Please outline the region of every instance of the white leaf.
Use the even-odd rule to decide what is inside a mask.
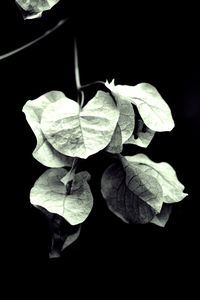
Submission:
[[[57,169],[50,169],[43,173],[35,183],[34,187],[31,189],[30,196],[31,202],[32,204],[42,206],[50,212],[55,213],[61,216],[72,225],[80,224],[86,219],[91,211],[93,204],[93,198],[88,182],[90,176],[88,172],[84,171],[74,175],[74,179],[65,185],[63,184],[62,179],[66,175],[67,171],[62,168]]]
[[[134,86],[120,85],[115,85],[113,80],[110,84],[106,82],[105,86],[106,85],[111,91],[116,100],[119,99],[122,101],[128,101],[137,106],[137,108],[143,120],[147,127],[154,131],[170,131],[174,128],[174,123],[169,106],[167,104],[160,95],[155,87],[147,83],[141,83]]]
[[[170,215],[172,211],[172,206],[167,204],[163,204],[162,208],[160,213],[155,216],[151,221],[151,223],[155,224],[156,225],[161,227],[165,227],[165,226],[169,219]]]
[[[184,187],[179,181],[176,174],[175,170],[167,163],[166,162],[156,163],[149,159],[146,155],[142,154],[136,154],[138,155],[131,156],[127,156],[125,157],[133,167],[137,167],[141,169],[140,170],[146,174],[151,176],[157,179],[158,183],[161,185],[163,192],[163,202],[166,203],[172,203],[181,201],[181,200],[187,196],[187,194],[183,193]]]
[[[32,19],[40,17],[44,11],[49,10],[56,4],[61,0],[16,0],[17,4],[24,10],[23,15],[24,15],[24,19]]]
[[[52,91],[43,95],[35,100],[31,100],[27,101],[23,108],[23,112],[24,112],[27,120],[36,137],[37,141],[37,145],[33,152],[34,158],[44,165],[48,167],[52,167],[52,168],[56,167],[71,166],[73,161],[73,158],[64,155],[60,153],[55,149],[52,146],[47,140],[44,135],[41,129],[41,125],[40,125],[42,113],[43,111],[49,104],[59,100],[60,99],[65,98],[65,96],[62,92],[56,91]]]
[[[141,119],[139,120],[138,121],[138,127],[136,133],[137,137],[133,137],[135,136],[133,135],[124,143],[127,144],[133,144],[142,147],[146,148],[149,145],[153,138],[156,132],[150,129],[145,125],[144,124],[144,123]],[[146,131],[143,131],[144,125],[146,127],[145,130]]]
[[[73,157],[77,157],[86,159],[89,156],[98,152],[107,146],[111,140],[114,131],[116,127],[119,116],[119,112],[111,96],[107,93],[100,91],[98,91],[95,97],[89,101],[83,109],[75,101],[65,98],[60,99],[54,103],[49,104],[44,110],[42,115],[41,124],[42,131],[49,142],[56,150],[65,155]]]

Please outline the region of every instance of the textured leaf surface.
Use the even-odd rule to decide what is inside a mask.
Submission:
[[[181,201],[188,194],[184,193],[183,194],[184,186],[184,185],[180,183],[180,182],[177,177],[175,170],[167,163],[166,162],[156,163],[149,159],[146,155],[142,154],[138,154],[134,156],[127,156],[126,158],[132,166],[136,166],[136,167],[140,168],[140,170],[146,174],[151,176],[157,179],[158,183],[162,186],[163,194],[163,202],[166,203],[172,203]]]
[[[106,148],[104,149],[108,152],[113,153],[121,153],[121,152],[123,149],[122,143],[122,139],[121,130],[118,124],[117,124],[110,142]]]
[[[60,168],[58,169],[50,169],[43,173],[35,183],[34,187],[31,189],[30,198],[32,204],[42,206],[50,212],[55,213],[63,217],[68,222],[72,225],[80,224],[86,219],[91,211],[93,204],[93,197],[89,186],[88,181],[90,177],[89,173],[85,171],[75,174],[73,180],[69,181],[66,185],[61,181],[63,177],[65,177],[67,172],[64,168]]]
[[[131,103],[120,98],[117,98],[117,105],[120,113],[118,123],[119,126],[121,131],[122,140],[122,144],[130,138],[134,129],[135,123],[135,116],[133,108]]]
[[[125,168],[119,163],[117,163],[110,166],[104,173],[102,177],[101,186],[102,193],[110,210],[119,217],[126,222],[135,223],[141,223],[141,224],[150,222],[156,214],[160,209],[160,199],[162,192],[161,188],[156,181],[152,181],[150,185],[149,180],[149,176],[142,177],[140,173],[139,169]]]
[[[56,150],[65,155],[73,157],[87,158],[89,156],[98,152],[107,146],[111,140],[119,118],[119,112],[111,96],[107,93],[99,91],[94,98],[87,103],[85,107],[81,108],[78,103],[67,98],[62,98],[55,102],[48,105],[44,110],[42,115],[41,124],[42,131],[49,142]]]
[[[27,120],[36,137],[37,143],[36,147],[33,152],[34,158],[44,165],[48,167],[52,167],[53,168],[57,167],[72,166],[73,158],[67,156],[60,153],[54,148],[52,146],[47,140],[41,129],[41,124],[40,124],[43,111],[49,104],[57,101],[66,97],[62,92],[55,91],[51,91],[43,95],[35,100],[31,100],[27,101],[23,108],[23,112],[24,112]]]
[[[49,10],[56,4],[61,0],[16,0],[16,3],[25,11],[24,14],[24,19],[32,19],[40,17],[44,11]]]
[[[171,203],[181,201],[187,194],[183,193],[184,186],[179,182],[173,169],[168,163],[154,163],[146,156],[142,154],[139,154],[134,156],[119,156],[120,160],[108,167],[102,176],[101,187],[102,194],[105,199],[109,209],[116,215],[126,222],[139,223],[147,223],[151,221],[160,226],[165,226],[171,212],[171,207],[162,203]]]
[[[168,221],[172,211],[172,207],[171,205],[163,204],[162,208],[160,213],[155,216],[151,221],[151,223],[152,223],[158,226],[163,227],[165,226]]]
[[[111,91],[113,95],[116,99],[120,99],[120,101],[129,101],[136,106],[143,120],[147,127],[154,131],[170,131],[174,128],[174,123],[169,106],[167,104],[160,95],[155,87],[147,83],[141,83],[134,86],[122,85],[114,85],[114,80],[110,84],[106,82],[106,85]]]
[[[135,138],[134,134],[124,143],[126,144],[133,144],[142,147],[146,148],[149,145],[153,138],[155,134],[155,131],[152,130],[147,127],[141,119],[139,120],[138,121],[138,125],[136,133],[135,132],[136,137]]]

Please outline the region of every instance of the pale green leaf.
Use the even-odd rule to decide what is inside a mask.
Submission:
[[[181,201],[181,200],[187,196],[187,194],[183,192],[184,188],[184,185],[180,183],[177,177],[175,170],[167,163],[166,162],[156,163],[149,159],[146,155],[142,154],[136,154],[138,155],[131,156],[127,156],[125,157],[129,162],[133,168],[137,167],[138,168],[147,175],[151,176],[156,179],[162,188],[163,192],[163,202],[166,203],[172,203]]]
[[[63,177],[65,177],[67,172],[64,168],[57,169],[50,169],[43,173],[35,183],[34,187],[31,189],[30,196],[31,202],[32,204],[42,206],[50,212],[55,213],[61,216],[72,225],[80,224],[86,219],[91,211],[93,204],[93,197],[89,186],[88,181],[90,177],[89,173],[85,171],[75,174],[73,180],[65,184],[61,181]]]
[[[71,166],[72,162],[73,162],[73,158],[67,156],[62,154],[52,147],[52,145],[48,142],[41,129],[41,118],[43,111],[49,104],[57,101],[61,99],[65,98],[65,96],[62,92],[56,91],[52,91],[45,94],[34,100],[27,101],[23,108],[23,112],[24,112],[27,120],[36,137],[37,143],[36,147],[33,152],[33,157],[37,160],[42,164],[48,167],[52,167],[52,168],[56,167]]]
[[[142,224],[150,222],[158,212],[160,212],[162,204],[161,201],[162,194],[162,190],[160,186],[156,180],[150,176],[145,174],[141,172],[139,168],[132,168],[127,161],[126,165],[123,166],[120,161],[114,164],[107,168],[102,177],[101,184],[101,188],[102,194],[105,199],[109,209],[116,215],[126,222],[129,223],[138,223]]]
[[[15,0],[20,7],[24,10],[23,15],[24,15],[24,19],[32,19],[36,18],[41,17],[43,12],[49,10],[56,4],[61,0]]]
[[[91,155],[96,153],[105,148],[110,142],[119,118],[119,111],[112,98],[109,93],[98,91],[95,97],[88,102],[85,107],[81,108],[78,103],[67,98],[62,98],[55,102],[48,105],[43,112],[41,122],[41,127],[44,134],[49,142],[56,150],[65,155],[73,157],[79,157],[85,159]]]
[[[166,204],[164,203],[162,207],[161,212],[154,217],[151,221],[151,223],[152,223],[161,227],[165,227],[165,226],[168,221],[172,211],[172,206],[168,204]]]
[[[149,145],[153,138],[155,134],[155,131],[152,130],[147,127],[141,119],[139,120],[138,121],[138,125],[136,133],[135,131],[136,136],[135,138],[134,134],[124,143],[126,144],[133,144],[142,147],[146,148]],[[145,130],[144,132],[144,128],[145,126]]]
[[[134,86],[122,85],[114,85],[114,80],[110,84],[106,82],[107,88],[111,90],[111,92],[116,100],[119,99],[122,101],[128,101],[135,105],[136,105],[140,115],[147,127],[154,131],[171,131],[174,126],[174,122],[171,113],[171,111],[168,105],[163,99],[155,87],[147,83],[141,83]]]

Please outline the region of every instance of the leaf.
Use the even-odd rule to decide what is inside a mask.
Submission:
[[[111,92],[116,100],[126,101],[130,102],[136,106],[143,120],[147,127],[154,131],[160,131],[158,132],[166,131],[170,131],[174,128],[174,123],[169,106],[167,104],[160,95],[155,87],[147,83],[141,83],[134,86],[122,85],[114,85],[114,80],[110,84],[106,82],[106,87],[111,90]]]
[[[56,258],[61,256],[62,252],[78,238],[80,234],[80,229],[81,229],[80,225],[73,226],[68,223],[64,218],[56,214],[52,213],[51,213],[42,207],[38,206],[36,207],[43,213],[47,220],[49,224],[51,243],[49,251],[49,258]]]
[[[42,115],[41,124],[42,131],[49,142],[56,150],[65,155],[73,157],[77,157],[86,159],[89,156],[98,152],[107,146],[111,140],[114,131],[116,127],[119,116],[119,112],[111,96],[107,93],[100,91],[98,91],[95,97],[88,102],[84,108],[81,108],[78,103],[67,98],[62,98],[55,102],[48,105],[44,110]]]
[[[122,137],[120,128],[118,124],[117,125],[114,132],[110,142],[106,148],[104,149],[108,152],[113,153],[121,153],[122,149],[123,149],[122,144]]]
[[[138,127],[136,133],[137,138],[136,136],[135,138],[133,134],[125,143],[126,144],[133,144],[142,147],[146,148],[149,145],[155,134],[155,131],[152,130],[147,127],[141,119],[139,119],[138,122]],[[145,132],[144,130],[145,127]]]
[[[64,185],[61,179],[66,176],[67,171],[62,168],[57,169],[50,169],[43,173],[35,183],[34,186],[31,190],[30,195],[31,203],[34,205],[38,205],[43,207],[52,213],[55,213],[63,217],[68,222],[72,225],[76,225],[82,223],[88,216],[91,211],[93,204],[93,197],[89,186],[88,181],[90,177],[89,173],[85,171],[75,174],[73,180],[72,180]]]
[[[121,101],[121,99],[117,98],[117,107],[119,110],[119,119],[111,140],[109,144],[106,148],[106,151],[113,153],[119,153],[122,151],[123,147],[122,148],[123,143],[129,139],[134,129],[135,123],[135,116],[133,108],[131,103],[127,102]]]
[[[127,156],[125,157],[133,167],[136,167],[146,174],[152,176],[152,177],[157,179],[158,182],[162,188],[163,192],[163,202],[166,203],[170,203],[179,202],[189,194],[183,193],[184,187],[179,181],[176,174],[175,170],[167,163],[166,162],[156,163],[149,159],[146,155],[142,154],[136,154],[138,155],[131,156]]]
[[[62,92],[56,91],[52,91],[43,95],[35,100],[31,100],[27,101],[22,110],[25,114],[27,121],[29,124],[35,135],[37,140],[37,144],[35,150],[33,151],[33,155],[35,159],[45,166],[54,168],[57,167],[72,166],[73,158],[64,155],[60,153],[55,149],[52,146],[47,140],[42,132],[40,123],[42,114],[44,109],[51,103],[59,100],[60,99],[65,98],[65,96]]]
[[[172,211],[172,206],[168,204],[163,204],[162,208],[160,213],[155,216],[151,221],[151,223],[152,223],[161,227],[165,227],[165,226],[169,219],[170,215]]]
[[[47,10],[49,10],[56,4],[61,0],[15,0],[20,7],[21,8],[23,9],[22,14],[23,12],[24,19],[32,19],[36,18],[41,17],[43,12]]]
[[[156,179],[152,178],[139,170],[139,168],[134,168],[128,163],[124,166],[119,162],[113,164],[106,169],[102,177],[101,184],[101,188],[102,194],[105,199],[109,209],[116,215],[124,221],[128,223],[138,223],[142,224],[150,222],[154,217],[160,210],[162,205],[161,200],[162,194],[162,190]]]
[[[135,116],[133,108],[131,103],[127,101],[123,101],[120,97],[116,99],[117,103],[117,107],[118,107],[120,113],[118,123],[119,126],[121,131],[122,140],[122,144],[130,138],[134,129],[135,123]]]

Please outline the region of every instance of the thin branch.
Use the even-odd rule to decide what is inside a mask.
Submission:
[[[30,42],[14,50],[9,52],[2,55],[0,55],[0,60],[2,60],[11,56],[31,46],[41,40],[47,36],[52,33],[64,24],[65,24],[68,19],[69,21],[69,18],[65,18],[67,19],[64,19],[58,22],[58,24],[51,29],[47,31],[42,35]]]
[[[78,63],[78,53],[76,39],[74,39],[74,60],[75,76],[75,80],[77,91],[79,91],[81,87],[80,80],[79,66]]]
[[[85,88],[87,88],[93,85],[97,84],[101,84],[105,86],[105,82],[101,81],[96,81],[89,83],[81,86],[81,90]]]

